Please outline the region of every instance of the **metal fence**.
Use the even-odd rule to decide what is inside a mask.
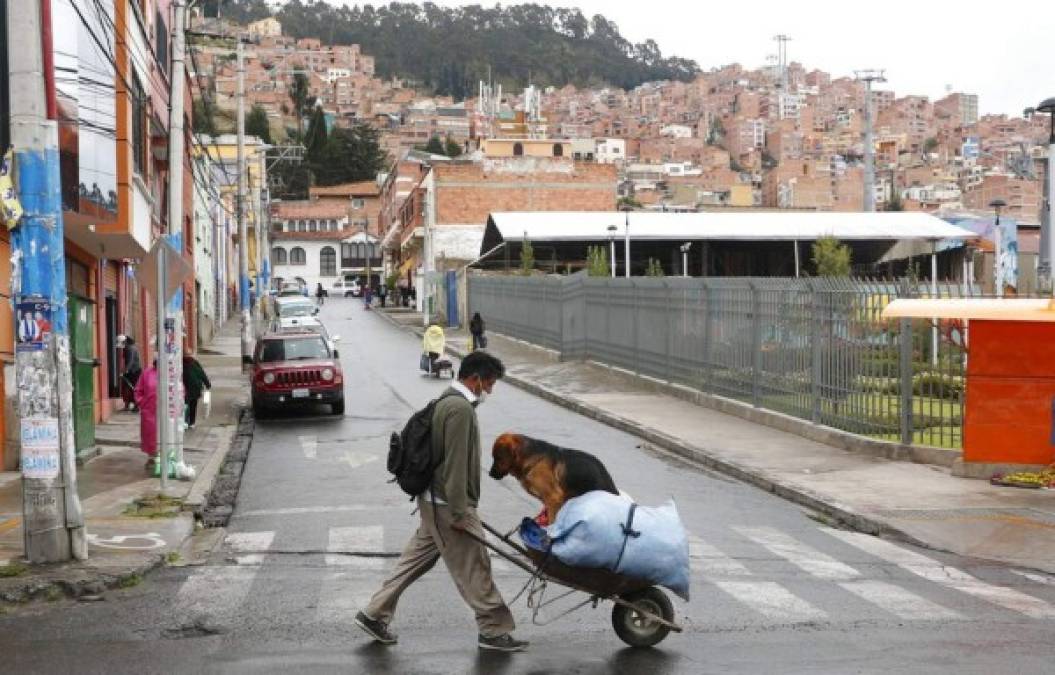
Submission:
[[[845,279],[727,278],[594,278],[576,275],[565,277],[470,276],[467,283],[470,312],[480,312],[492,330],[561,352],[563,359],[589,359],[877,439],[952,448],[962,445],[966,328],[958,321],[883,320],[880,312],[893,298],[978,295],[978,289],[949,283]]]

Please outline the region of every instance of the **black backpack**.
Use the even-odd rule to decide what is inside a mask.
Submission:
[[[388,471],[394,475],[393,481],[412,499],[428,490],[431,485],[434,471],[442,460],[442,449],[434,453],[431,441],[432,420],[436,403],[443,398],[457,392],[451,392],[431,401],[423,408],[412,415],[400,433],[392,432],[390,439],[390,446],[387,461]]]

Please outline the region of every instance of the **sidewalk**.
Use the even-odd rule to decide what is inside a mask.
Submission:
[[[166,495],[174,500],[153,509],[136,509],[135,500],[158,495],[160,481],[144,472],[145,455],[139,450],[139,414],[120,410],[96,429],[97,454],[78,467],[77,480],[89,543],[89,560],[65,564],[32,566],[11,577],[0,576],[0,604],[40,596],[52,598],[62,593],[73,595],[97,595],[110,587],[136,583],[141,575],[165,561],[175,561],[181,549],[194,530],[194,511],[201,508],[236,432],[241,409],[245,407],[248,398],[247,381],[241,370],[239,323],[234,319],[221,328],[213,342],[197,354],[213,385],[211,416],[202,420],[203,408],[199,405],[198,425],[184,435],[185,461],[197,469],[194,481],[169,480]],[[8,572],[22,570],[21,484],[19,472],[0,473],[0,569],[9,562]]]
[[[554,352],[488,333],[488,351],[502,359],[507,368],[506,381],[539,396],[642,438],[648,443],[696,461],[815,510],[852,529],[893,537],[966,556],[1005,562],[1055,573],[1055,491],[994,487],[986,481],[954,477],[947,467],[893,460],[844,450],[706,408],[658,391],[655,382],[593,363],[559,362]],[[467,351],[468,337],[464,332],[448,331],[448,351],[460,356]],[[401,313],[388,320],[421,333],[421,315]]]

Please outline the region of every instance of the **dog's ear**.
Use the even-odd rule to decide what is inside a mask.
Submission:
[[[497,437],[493,445],[492,452],[494,463],[492,471],[499,472],[504,475],[512,469],[519,455],[518,451],[517,435],[507,432]]]

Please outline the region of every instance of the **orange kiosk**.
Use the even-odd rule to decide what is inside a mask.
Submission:
[[[908,300],[892,301],[882,313],[888,318],[957,319],[968,321],[964,425],[962,466],[954,472],[973,477],[987,478],[997,471],[1038,469],[1055,463],[1055,299],[986,299]]]

